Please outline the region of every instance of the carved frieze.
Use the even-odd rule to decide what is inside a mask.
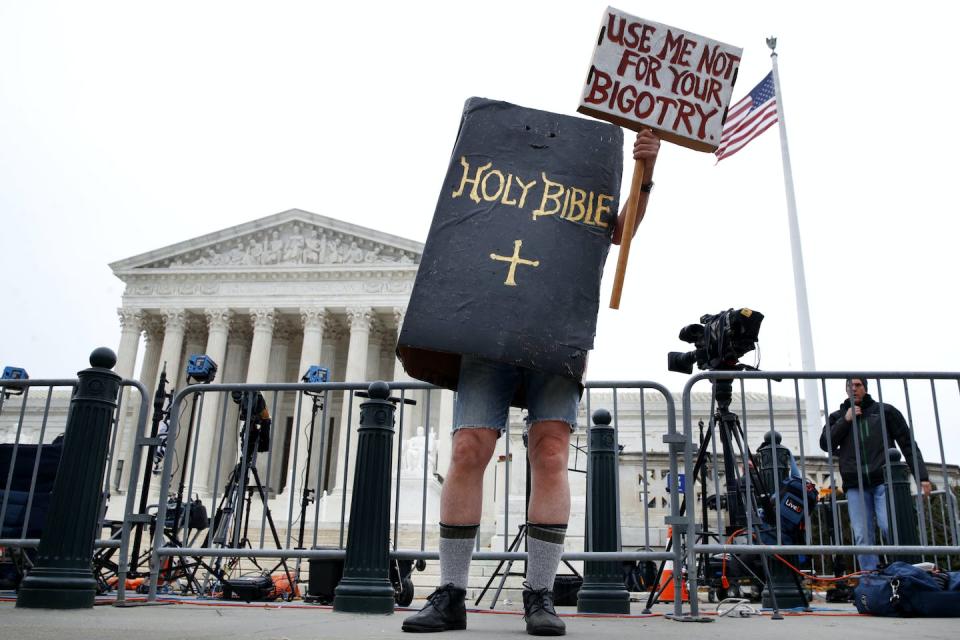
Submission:
[[[190,251],[183,254],[144,265],[144,268],[194,269],[198,267],[231,267],[341,265],[416,264],[419,258],[417,253],[310,224],[298,222],[289,222],[276,227]]]

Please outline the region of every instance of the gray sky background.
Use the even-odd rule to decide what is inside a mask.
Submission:
[[[606,2],[165,2],[0,2],[0,247],[5,273],[0,321],[0,365],[24,366],[33,377],[73,376],[96,345],[118,346],[121,287],[107,263],[294,207],[422,241],[426,235],[466,97],[481,96],[574,115]],[[954,249],[959,233],[952,149],[957,147],[954,27],[944,3],[917,1],[888,11],[873,3],[673,2],[615,3],[619,9],[745,48],[733,100],[738,100],[771,69],[765,37],[776,34],[818,369],[956,371],[960,346],[949,337],[958,314]],[[666,352],[687,349],[676,333],[703,314],[746,305],[767,315],[761,331],[762,369],[799,369],[801,365],[780,148],[775,127],[735,156],[715,166],[713,156],[664,144],[650,208],[633,245],[621,310],[606,309],[617,254],[610,252],[590,378],[656,380],[679,391],[687,376],[666,371]],[[837,385],[829,403],[835,407],[843,390]]]

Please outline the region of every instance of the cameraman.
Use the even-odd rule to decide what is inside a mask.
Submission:
[[[855,544],[859,546],[876,545],[874,532],[878,524],[884,541],[890,541],[890,527],[888,517],[886,476],[885,469],[888,462],[887,448],[896,441],[915,478],[919,480],[924,495],[929,496],[932,488],[922,456],[917,447],[915,460],[913,454],[915,447],[909,428],[900,412],[891,405],[874,401],[868,393],[866,378],[857,377],[846,380],[847,397],[836,412],[831,413],[820,438],[820,447],[825,451],[832,451],[838,460]],[[861,570],[876,570],[880,559],[874,554],[858,555]]]

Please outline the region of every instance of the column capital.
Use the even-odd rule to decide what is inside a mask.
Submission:
[[[251,323],[254,331],[273,331],[275,318],[275,309],[268,307],[254,308],[250,309],[250,313]]]
[[[229,330],[229,325],[233,315],[233,311],[228,308],[206,308],[204,311],[209,332],[221,331],[225,332]]]
[[[300,312],[301,324],[304,329],[316,329],[323,330],[327,320],[327,313],[325,307],[301,307]]]
[[[142,326],[147,342],[162,342],[164,326],[162,318],[156,315],[144,314],[141,321]]]
[[[379,343],[383,342],[386,337],[387,333],[385,326],[376,316],[373,316],[369,324],[370,336],[370,341]]]
[[[290,321],[282,317],[280,318],[276,318],[273,331],[273,338],[274,342],[282,342],[287,343],[295,332],[295,331]]]
[[[347,329],[342,322],[338,322],[334,321],[328,316],[327,320],[324,327],[323,338],[326,341],[336,342],[345,337],[347,333]]]
[[[161,317],[164,325],[165,331],[184,331],[186,324],[186,312],[182,309],[165,309],[161,311]]]
[[[187,342],[202,343],[206,336],[206,323],[201,318],[194,316],[188,316],[185,322],[185,335]]]
[[[406,307],[394,307],[392,313],[398,333],[402,327],[405,317],[406,311],[407,311]]]
[[[372,308],[368,307],[347,307],[346,312],[347,320],[351,331],[360,330],[369,330],[374,316]]]
[[[141,309],[126,307],[119,307],[117,311],[119,318],[122,331],[133,331],[138,333],[144,329],[144,314]]]

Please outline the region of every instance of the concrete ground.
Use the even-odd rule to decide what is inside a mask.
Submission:
[[[105,603],[90,609],[69,611],[16,608],[12,598],[0,598],[0,640],[37,640],[60,639],[135,640],[220,639],[237,640],[398,639],[409,640],[418,636],[403,633],[399,627],[409,611],[400,609],[392,615],[363,615],[334,612],[330,607],[298,603],[230,604],[218,600],[120,608]],[[657,605],[652,616],[640,615],[644,603],[634,603],[632,616],[578,616],[574,607],[558,607],[567,625],[568,636],[598,640],[623,640],[629,637],[653,638],[657,640],[686,639],[784,640],[788,638],[862,640],[957,637],[957,619],[889,619],[858,615],[851,605],[815,604],[813,613],[786,613],[783,620],[772,620],[769,611],[743,618],[739,615],[717,616],[717,604],[702,603],[700,610],[711,623],[673,621],[663,615],[673,611],[672,605]],[[470,609],[467,631],[447,632],[443,637],[477,640],[505,640],[525,637],[523,616],[514,603],[504,603],[499,610]]]

